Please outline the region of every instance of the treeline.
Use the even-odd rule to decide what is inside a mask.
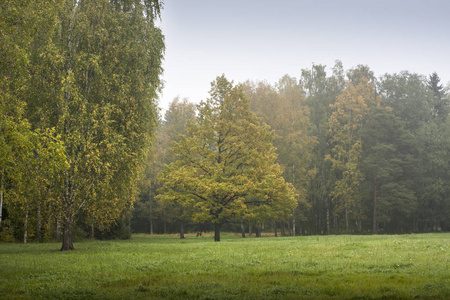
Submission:
[[[243,92],[242,97],[249,99],[249,108],[260,118],[260,122],[269,125],[284,180],[295,187],[296,201],[294,209],[283,215],[266,214],[257,216],[237,211],[226,218],[226,229],[258,234],[263,229],[286,234],[393,233],[444,231],[450,230],[450,168],[449,163],[450,143],[449,96],[436,73],[424,76],[405,71],[397,74],[386,74],[377,78],[367,66],[360,65],[346,71],[338,60],[329,75],[324,65],[313,65],[311,69],[303,69],[298,79],[286,75],[273,85],[266,82],[246,82],[238,85]],[[180,232],[180,226],[191,231],[212,230],[212,220],[204,222],[198,218],[179,215],[184,206],[176,201],[162,201],[167,190],[163,187],[160,173],[179,159],[180,148],[170,149],[191,133],[188,128],[198,122],[198,107],[186,100],[174,99],[160,123],[153,152],[151,168],[147,173],[147,188],[143,188],[133,214],[132,227],[135,232],[161,233]]]
[[[161,64],[164,48],[164,36],[154,23],[160,12],[160,3],[156,0],[141,1],[133,0],[63,1],[5,0],[0,5],[0,175],[1,188],[0,217],[0,240],[44,241],[57,239],[62,241],[62,250],[73,250],[73,236],[85,236],[87,232],[103,234],[113,225],[128,223],[132,205],[139,191],[138,186],[157,123],[156,110],[157,91],[160,87]]]
[[[244,235],[269,230],[283,235],[355,233],[390,233],[448,231],[450,226],[450,144],[449,95],[436,73],[426,76],[405,72],[376,77],[366,65],[345,70],[338,60],[329,75],[322,64],[302,70],[298,79],[286,75],[275,84],[250,81],[235,85],[223,76],[216,79],[212,84],[209,98],[197,105],[175,98],[163,119],[157,115],[157,95],[162,86],[160,80],[165,39],[154,21],[159,17],[161,5],[158,0],[44,1],[2,1],[0,16],[0,241],[62,241],[62,250],[72,250],[74,237],[128,237],[133,232],[161,233],[214,230],[216,239],[220,240],[220,230],[240,231]]]

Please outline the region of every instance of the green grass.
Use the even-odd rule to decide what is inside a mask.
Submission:
[[[221,242],[215,244],[211,237],[189,237],[184,240],[168,236],[133,236],[132,240],[81,242],[75,244],[76,252],[58,252],[60,244],[0,244],[0,298],[5,299],[317,299],[450,299],[450,234],[432,234],[383,236],[332,236],[241,238],[231,235],[224,235]]]

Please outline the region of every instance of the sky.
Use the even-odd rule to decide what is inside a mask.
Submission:
[[[405,70],[415,73],[426,75],[436,71],[444,85],[450,83],[450,1],[446,0],[169,0],[165,0],[160,25],[165,36],[166,47],[163,78],[165,87],[158,103],[164,112],[176,96],[197,103],[209,97],[210,83],[223,74],[235,83],[262,80],[273,84],[286,74],[299,79],[302,69],[310,69],[313,63],[326,65],[330,73],[336,60],[340,60],[346,70],[361,64],[369,66],[377,77],[387,73],[397,73]]]

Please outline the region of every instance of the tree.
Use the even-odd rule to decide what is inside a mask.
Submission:
[[[420,187],[417,191],[418,207],[416,214],[416,230],[423,231],[443,231],[448,230],[449,226],[450,204],[449,198],[450,192],[449,186],[450,176],[450,167],[448,159],[448,154],[450,150],[449,136],[450,130],[448,118],[445,122],[435,118],[434,121],[424,125],[418,134],[417,138],[419,145],[420,173]]]
[[[332,191],[332,197],[335,202],[335,209],[334,214],[337,215],[344,213],[346,228],[347,232],[349,229],[349,215],[352,214],[356,221],[358,231],[362,231],[362,224],[363,214],[360,191],[360,185],[363,178],[363,174],[360,167],[361,159],[361,138],[359,131],[363,123],[371,108],[379,107],[380,100],[375,93],[374,86],[368,82],[366,78],[363,77],[355,82],[360,82],[356,87],[349,81],[346,88],[337,98],[337,102],[332,105],[334,111],[328,121],[330,134],[331,138],[330,141],[333,146],[332,153],[325,158],[332,162],[332,167],[337,176],[337,180]]]
[[[327,77],[324,65],[313,65],[311,70],[303,69],[302,72],[301,82],[307,97],[306,100],[310,113],[310,134],[316,138],[317,142],[312,152],[313,156],[311,165],[311,169],[315,170],[315,176],[311,179],[307,195],[308,202],[310,206],[308,213],[309,232],[315,234],[322,233],[331,234],[331,219],[332,213],[331,189],[336,179],[334,174],[331,170],[331,163],[324,158],[331,153],[331,146],[329,142],[328,129],[328,121],[333,111],[332,104],[336,102],[336,97],[345,89],[345,79],[343,67],[341,61],[336,61],[334,66],[332,75]]]
[[[215,241],[220,241],[220,225],[230,217],[244,215],[257,209],[276,211],[281,207],[285,209],[292,209],[296,203],[294,191],[291,185],[286,183],[282,177],[279,165],[274,163],[276,156],[268,126],[261,123],[250,110],[248,98],[244,95],[242,86],[235,86],[222,75],[213,82],[209,99],[199,105],[196,122],[189,127],[186,135],[181,138],[179,142],[174,144],[172,151],[177,160],[169,165],[160,176],[164,193],[160,197],[167,200],[176,201],[185,207],[193,207],[193,220],[200,223],[210,221],[215,224]]]
[[[393,114],[398,117],[403,132],[402,137],[402,142],[403,146],[396,151],[402,153],[403,167],[403,172],[399,178],[394,181],[398,182],[401,181],[403,189],[397,189],[393,186],[391,195],[396,195],[397,199],[405,199],[404,203],[397,206],[396,218],[392,218],[392,222],[388,223],[390,232],[399,232],[417,230],[417,225],[421,223],[420,218],[421,212],[413,213],[418,209],[424,211],[423,208],[428,206],[426,203],[429,198],[424,192],[429,184],[429,179],[426,179],[426,172],[430,166],[425,158],[428,155],[424,152],[429,152],[435,147],[429,147],[428,137],[424,136],[432,132],[424,133],[431,129],[430,125],[439,119],[433,118],[433,101],[434,95],[430,91],[426,84],[426,78],[420,75],[411,73],[405,71],[398,74],[385,75],[380,79],[379,89],[381,97],[381,105],[392,108]],[[414,226],[413,221],[414,214],[417,220]],[[391,221],[387,218],[386,222]],[[391,209],[388,214],[392,212]]]
[[[433,117],[441,120],[445,121],[449,113],[449,101],[446,97],[443,85],[440,83],[440,79],[436,72],[433,72],[429,77],[427,81],[427,86],[429,90],[433,93],[434,97],[432,104],[432,113]]]
[[[58,200],[55,196],[56,191],[55,188],[58,182],[57,174],[62,171],[67,167],[63,144],[58,136],[53,131],[41,132],[37,130],[28,135],[28,140],[21,141],[22,146],[25,151],[16,167],[19,172],[20,177],[14,179],[10,194],[11,198],[8,203],[15,211],[12,218],[16,224],[23,223],[23,242],[27,244],[29,236],[30,238],[34,235],[36,241],[41,241],[43,234],[48,235],[48,231],[49,223],[55,220],[55,213],[54,208],[58,206]]]
[[[31,83],[34,75],[31,71],[34,46],[33,42],[36,38],[38,32],[47,27],[54,21],[52,13],[59,4],[52,1],[41,2],[23,0],[19,1],[5,1],[1,3],[0,18],[0,35],[2,39],[0,46],[0,145],[0,182],[0,226],[4,204],[7,207],[10,217],[16,217],[16,226],[23,221],[24,241],[27,242],[28,215],[32,208],[36,210],[36,235],[40,239],[41,229],[41,214],[48,213],[41,204],[42,193],[48,192],[55,182],[53,175],[65,165],[60,138],[52,128],[37,129],[30,124],[27,112],[28,104],[26,100],[30,97],[34,97]]]
[[[134,210],[136,215],[150,223],[150,231],[153,235],[153,221],[159,216],[165,222],[171,220],[179,222],[180,238],[184,238],[184,224],[190,217],[187,210],[173,202],[168,203],[156,200],[157,191],[162,185],[158,182],[157,177],[166,164],[172,163],[175,159],[170,151],[172,143],[179,141],[181,135],[185,135],[187,131],[188,123],[194,121],[196,112],[194,104],[190,103],[187,99],[181,100],[177,97],[170,104],[168,109],[165,113],[164,120],[160,121],[156,134],[148,167],[145,173],[145,179],[141,188],[141,201],[137,203],[138,207]]]
[[[305,101],[302,88],[296,78],[284,75],[274,87],[262,82],[258,83],[256,87],[252,87],[247,84],[246,94],[250,97],[252,110],[267,124],[269,125],[274,135],[273,143],[276,148],[277,158],[276,162],[281,166],[285,181],[292,183],[299,195],[299,205],[292,215],[293,227],[293,234],[295,234],[295,219],[298,218],[304,219],[304,214],[306,206],[306,190],[313,172],[310,170],[312,150],[316,142],[315,137],[310,136],[310,132],[309,111]]]
[[[414,133],[425,123],[429,122],[432,114],[431,101],[430,93],[427,89],[425,82],[425,78],[417,74],[411,73],[405,71],[398,74],[385,74],[380,80],[379,89],[379,93],[381,97],[381,105],[387,107],[391,107],[394,114],[400,118],[405,123],[405,129]]]
[[[331,105],[336,101],[336,97],[342,92],[345,87],[345,80],[343,67],[341,61],[336,61],[334,66],[332,75],[328,77],[324,65],[313,65],[310,70],[306,69],[302,69],[302,76],[300,81],[306,94],[306,103],[310,112],[310,134],[316,138],[317,142],[312,152],[311,170],[315,170],[315,175],[311,178],[307,192],[308,204],[310,208],[307,215],[309,228],[309,233],[325,233],[330,234],[331,230],[331,218],[332,204],[330,196],[331,192],[331,188],[334,184],[335,178],[334,174],[331,170],[331,163],[323,158],[331,153],[328,134],[328,121],[333,111]]]
[[[64,144],[68,168],[61,174],[60,217],[63,226],[63,241],[61,250],[73,250],[72,234],[76,216],[82,214],[84,221],[103,229],[120,217],[122,213],[130,208],[138,192],[137,183],[142,171],[142,162],[147,158],[156,124],[155,100],[160,86],[161,63],[164,46],[162,32],[154,25],[154,18],[159,16],[160,5],[158,1],[103,1],[64,1],[50,7],[49,14],[52,18],[49,27],[42,28],[34,38],[30,71],[33,75],[31,92],[26,99],[29,118],[33,126],[40,128],[55,128]]]
[[[416,196],[405,173],[412,163],[410,153],[404,149],[412,148],[407,134],[403,129],[400,120],[394,115],[390,109],[382,108],[377,108],[372,111],[361,129],[362,147],[362,157],[361,166],[364,171],[368,185],[372,187],[367,190],[372,192],[372,233],[377,235],[380,221],[386,224],[395,219],[410,216],[416,208]]]

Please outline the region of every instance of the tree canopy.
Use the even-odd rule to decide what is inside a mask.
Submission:
[[[295,205],[295,194],[292,186],[284,181],[279,165],[275,163],[276,156],[268,126],[260,122],[250,110],[248,99],[244,94],[241,86],[235,86],[222,75],[212,83],[209,99],[199,105],[196,122],[190,124],[186,135],[182,136],[172,149],[173,154],[177,160],[167,166],[161,175],[164,193],[160,197],[168,201],[177,201],[184,207],[192,207],[192,218],[198,222],[212,221],[215,225],[215,240],[220,242],[220,227],[223,222],[236,215],[246,217],[264,214],[287,214]]]
[[[2,4],[1,34],[7,43],[2,43],[1,53],[6,59],[2,61],[1,111],[7,118],[15,118],[14,126],[9,126],[10,130],[23,133],[21,139],[15,134],[19,147],[40,155],[34,155],[40,175],[49,174],[50,185],[55,196],[50,220],[57,222],[56,231],[62,229],[63,241],[61,250],[73,250],[73,231],[77,216],[82,215],[80,223],[99,228],[105,228],[122,216],[124,211],[131,207],[138,192],[136,184],[148,155],[156,125],[156,99],[160,84],[161,65],[164,48],[163,35],[153,22],[160,12],[160,1],[101,1],[8,1]],[[25,143],[27,132],[42,133],[42,138],[55,139],[56,145],[62,146],[63,167],[42,164],[44,155],[42,144],[36,143],[29,147]],[[2,176],[16,177],[24,171],[18,168],[10,172],[10,154],[5,153],[4,166],[2,161]],[[13,198],[9,197],[4,200],[10,213],[14,213]],[[34,213],[40,221],[44,207],[40,206]],[[29,182],[19,189],[23,193],[32,186]],[[43,172],[49,168],[57,170],[56,174]],[[12,138],[7,143],[13,147]],[[14,116],[9,112],[14,110]],[[28,220],[28,210],[25,215]]]
[[[286,74],[274,83],[260,81],[235,84],[222,75],[212,81],[209,99],[174,100],[163,118],[159,115],[158,96],[164,86],[161,78],[165,46],[163,33],[156,23],[162,8],[162,2],[157,0],[42,1],[20,0],[3,0],[0,8],[0,240],[62,241],[61,250],[73,250],[74,234],[98,236],[120,227],[124,235],[144,223],[151,233],[179,231],[182,238],[185,228],[198,230],[214,228],[217,242],[223,228],[234,231],[239,226],[244,237],[246,224],[250,235],[270,226],[275,233],[287,234],[388,233],[443,231],[450,229],[450,166],[447,159],[450,149],[450,108],[449,85],[445,86],[436,72],[427,76],[406,71],[378,76],[365,64],[346,69],[339,60],[331,68],[318,64],[299,70],[298,78]]]

